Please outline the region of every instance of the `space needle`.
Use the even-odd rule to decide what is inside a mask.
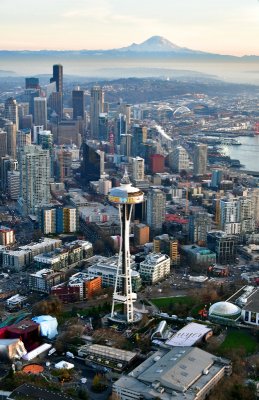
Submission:
[[[121,238],[117,271],[113,296],[112,307],[111,313],[109,319],[112,321],[120,323],[133,323],[142,318],[136,312],[135,314],[133,304],[137,297],[137,293],[132,292],[131,271],[130,249],[129,245],[130,223],[133,209],[133,205],[143,202],[144,198],[143,192],[139,189],[132,186],[126,169],[119,187],[112,188],[109,193],[108,198],[111,203],[118,204],[121,233]],[[122,313],[115,310],[115,305],[120,303],[123,307]]]

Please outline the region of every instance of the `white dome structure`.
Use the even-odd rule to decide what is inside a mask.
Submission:
[[[237,318],[241,315],[241,309],[237,306],[229,302],[225,301],[221,301],[214,304],[209,308],[209,316],[212,317],[216,317],[236,319]]]

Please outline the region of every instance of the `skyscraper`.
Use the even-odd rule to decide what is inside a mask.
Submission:
[[[108,139],[108,114],[106,113],[100,113],[99,116],[99,124],[98,128],[99,134],[99,140],[103,141],[107,141]]]
[[[205,144],[196,144],[194,148],[193,170],[194,175],[202,175],[206,174],[207,170],[207,145]]]
[[[121,143],[122,137],[127,134],[127,123],[126,116],[122,114],[119,114],[117,118],[115,120],[115,143],[116,145],[120,145]]]
[[[56,84],[56,92],[63,92],[63,66],[59,64],[55,64],[57,65],[53,65],[53,76],[50,80],[50,83],[55,82]]]
[[[100,113],[103,113],[104,101],[104,93],[101,87],[99,86],[95,86],[91,89],[90,110],[90,118],[91,134],[91,138],[95,139],[99,139],[99,117]]]
[[[38,208],[49,203],[51,197],[50,194],[50,158],[49,151],[43,149],[39,146],[35,145],[28,145],[21,149],[19,166],[20,176],[20,191],[19,204],[21,212],[25,215],[36,213]]]
[[[54,111],[61,120],[63,113],[63,99],[62,92],[52,92],[49,97],[48,100],[48,105],[52,111]]]
[[[72,99],[73,115],[73,119],[77,119],[79,117],[83,119],[84,121],[85,111],[85,95],[83,90],[80,90],[79,86],[78,88],[72,91]]]
[[[162,225],[165,219],[166,203],[166,198],[165,193],[161,191],[162,190],[156,188],[152,188],[148,193],[147,198],[147,212],[146,217],[147,223],[150,227],[154,234],[155,233],[160,233],[161,229],[162,229]]]
[[[92,149],[88,144],[84,143],[83,142],[81,149],[82,153],[81,176],[82,181],[87,184],[90,181],[96,181],[100,179],[104,172],[104,152],[99,150]]]
[[[45,130],[46,128],[47,130],[47,99],[43,97],[35,97],[34,100],[34,125],[39,126],[43,126]]]
[[[51,92],[48,99],[49,104],[51,109],[55,111],[60,118],[62,118],[63,112],[63,66],[59,64],[55,64],[57,65],[53,65],[53,76],[50,80],[50,84],[51,83],[55,82],[56,86],[56,92]]]
[[[39,78],[33,77],[29,77],[25,78],[25,89],[38,89],[40,88],[39,83]]]
[[[7,135],[6,131],[0,128],[0,157],[3,157],[7,155]]]
[[[6,122],[3,129],[7,132],[7,154],[13,158],[16,158],[16,136],[17,130],[16,126],[13,122],[9,121],[6,121]]]
[[[11,97],[5,101],[5,107],[4,114],[5,118],[13,122],[16,126],[16,130],[20,129],[19,128],[18,108],[18,106],[16,100]]]
[[[140,156],[140,149],[142,144],[146,142],[147,138],[147,127],[139,125],[140,124],[135,124],[133,127],[132,147],[134,157],[135,156]]]

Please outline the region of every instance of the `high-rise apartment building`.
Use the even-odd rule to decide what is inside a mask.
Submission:
[[[41,230],[44,234],[48,234],[52,233],[56,234],[67,233],[71,233],[77,231],[77,209],[74,207],[51,207],[47,206],[40,209],[39,212],[39,222]]]
[[[254,201],[252,197],[248,196],[244,196],[242,197],[224,198],[220,200],[219,204],[220,210],[220,226],[222,230],[228,234],[252,233],[255,227],[254,208]]]
[[[135,157],[137,158],[132,158],[132,176],[134,181],[143,181],[145,177],[144,173],[145,171],[145,161],[144,159],[140,157]]]
[[[20,175],[19,171],[11,170],[7,172],[7,191],[9,196],[11,200],[13,200],[17,201],[19,197],[20,183]]]
[[[95,139],[99,139],[99,117],[100,113],[103,113],[104,109],[104,94],[103,89],[99,86],[95,86],[91,88],[90,109],[90,118],[91,134],[91,138]]]
[[[224,175],[224,171],[219,169],[216,169],[212,171],[211,182],[211,187],[213,188],[217,188],[221,185],[220,184],[223,179]]]
[[[199,245],[206,244],[207,238],[207,232],[211,230],[211,219],[207,212],[199,212],[191,215],[189,221],[189,238],[192,244],[193,243],[198,243]]]
[[[17,132],[16,140],[17,144],[17,151],[19,152],[24,146],[32,144],[31,143],[31,130],[29,129],[21,129],[18,131]]]
[[[80,90],[79,86],[78,88],[72,91],[72,99],[73,115],[73,119],[82,118],[82,120],[84,120],[85,114],[85,94],[83,90]]]
[[[4,193],[5,192],[7,191],[8,181],[8,171],[13,171],[18,169],[18,164],[17,160],[12,159],[11,157],[7,155],[8,156],[1,157],[0,162],[0,187]]]
[[[47,99],[44,97],[35,97],[34,100],[34,125],[38,126],[40,125],[44,127],[45,130],[47,127]]]
[[[162,225],[165,219],[166,203],[166,198],[165,193],[161,191],[162,190],[156,188],[152,188],[148,193],[147,198],[147,209],[146,220],[151,229],[154,233],[160,233],[161,229],[162,229]]]
[[[256,226],[258,226],[259,224],[259,189],[254,189],[254,191],[252,193],[252,197],[254,205],[254,217]]]
[[[50,150],[51,151],[53,147],[53,136],[51,132],[52,131],[47,130],[43,130],[38,133],[38,144],[44,149]]]
[[[187,151],[181,146],[177,146],[169,156],[169,164],[173,171],[178,172],[185,171],[183,170],[188,171],[189,169],[189,159]]]
[[[19,172],[20,170],[20,194],[19,203],[21,211],[24,215],[35,214],[38,208],[49,203],[50,199],[50,178],[51,176],[50,159],[49,151],[43,149],[39,146],[35,145],[30,145],[23,148],[20,153]]]
[[[196,144],[194,148],[193,170],[194,175],[199,176],[197,175],[202,175],[206,174],[207,170],[207,145],[205,144]]]

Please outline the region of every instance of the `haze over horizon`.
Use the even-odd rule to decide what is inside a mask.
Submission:
[[[22,9],[20,0],[7,1],[1,0],[0,7],[1,20],[0,33],[0,50],[39,50],[43,49],[54,50],[104,50],[124,47],[130,45],[134,42],[139,44],[151,36],[158,35],[162,36],[178,46],[211,53],[235,55],[259,55],[257,40],[259,36],[259,2],[255,0],[234,0],[209,2],[205,0],[162,0],[158,3],[145,0],[140,1],[134,0],[122,2],[118,0],[74,0],[71,4],[71,0],[37,0],[37,7],[34,0],[23,0]]]

